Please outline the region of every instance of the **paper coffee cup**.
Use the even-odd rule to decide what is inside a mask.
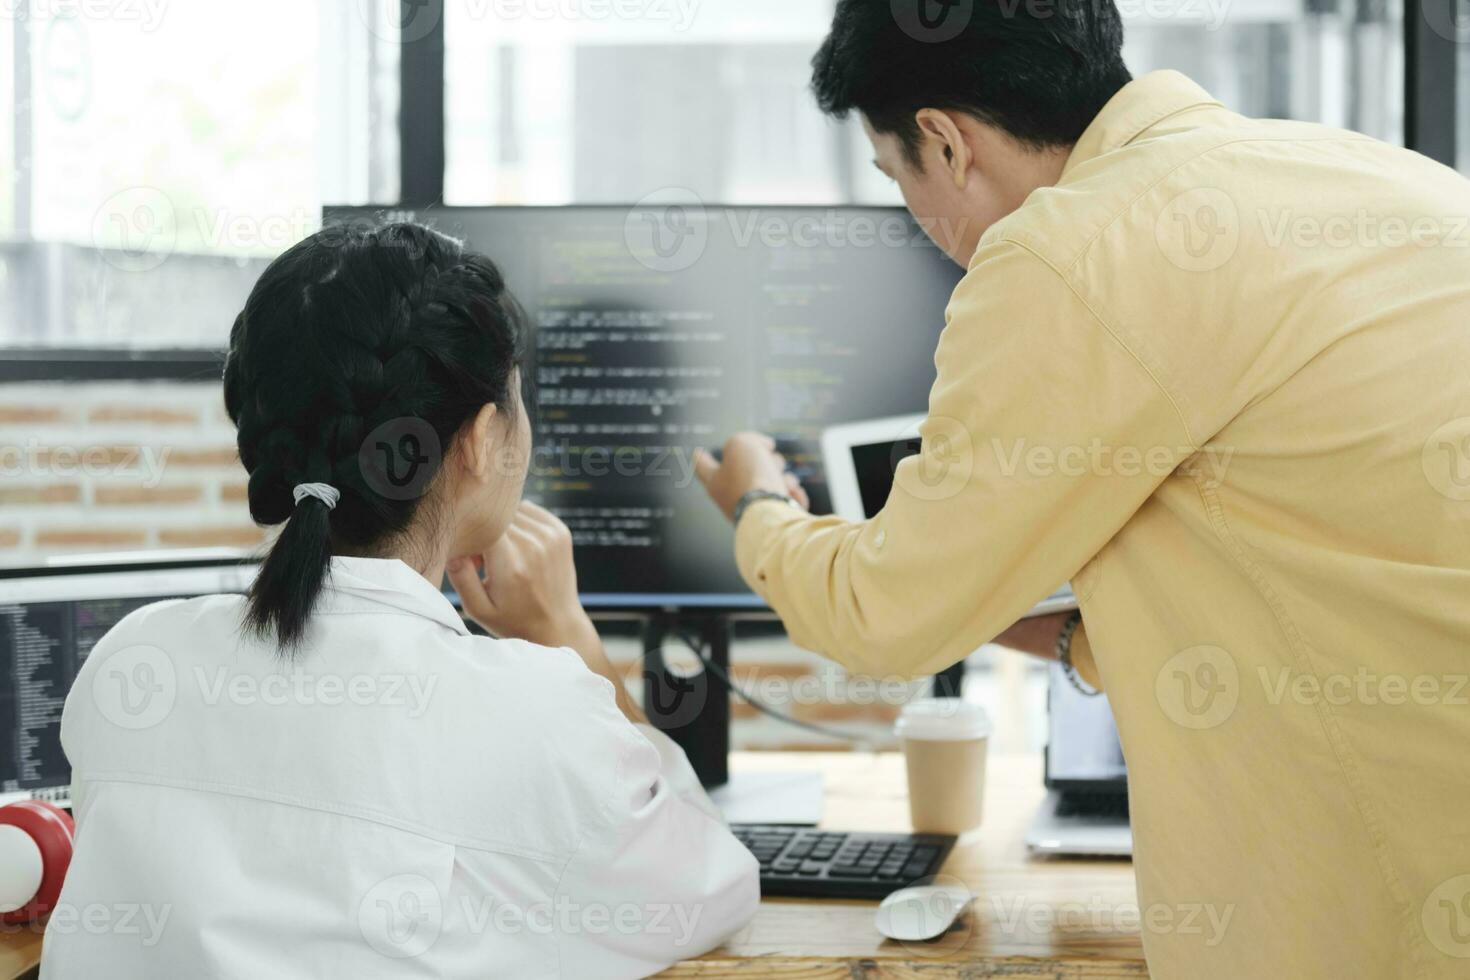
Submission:
[[[982,706],[956,698],[925,698],[905,704],[895,724],[895,733],[902,743],[905,756],[912,824],[917,833],[960,834],[981,825],[986,756],[992,725]]]

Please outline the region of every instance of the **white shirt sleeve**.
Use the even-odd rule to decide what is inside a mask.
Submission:
[[[606,807],[604,823],[588,835],[563,872],[557,901],[581,904],[583,914],[570,917],[584,924],[585,934],[561,945],[561,972],[563,976],[642,977],[715,948],[750,921],[759,905],[759,867],[750,852],[735,839],[700,785],[682,750],[660,731],[641,724],[624,738],[616,787]],[[606,927],[587,927],[595,921]]]

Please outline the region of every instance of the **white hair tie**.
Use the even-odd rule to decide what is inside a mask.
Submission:
[[[295,486],[293,490],[294,503],[298,505],[307,497],[315,498],[325,504],[329,510],[334,509],[340,498],[340,491],[331,485],[323,483],[303,483]]]

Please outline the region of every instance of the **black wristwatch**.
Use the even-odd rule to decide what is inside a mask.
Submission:
[[[788,495],[760,489],[756,489],[748,492],[741,497],[737,503],[733,512],[732,523],[737,526],[745,512],[751,504],[764,500],[772,500],[781,501],[793,506],[799,506],[794,498]]]

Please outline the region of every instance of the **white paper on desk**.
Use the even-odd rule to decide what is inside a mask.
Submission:
[[[710,791],[709,795],[729,823],[745,823],[815,825],[821,821],[823,806],[823,783],[821,773],[814,771],[790,772],[731,772],[729,783]]]

